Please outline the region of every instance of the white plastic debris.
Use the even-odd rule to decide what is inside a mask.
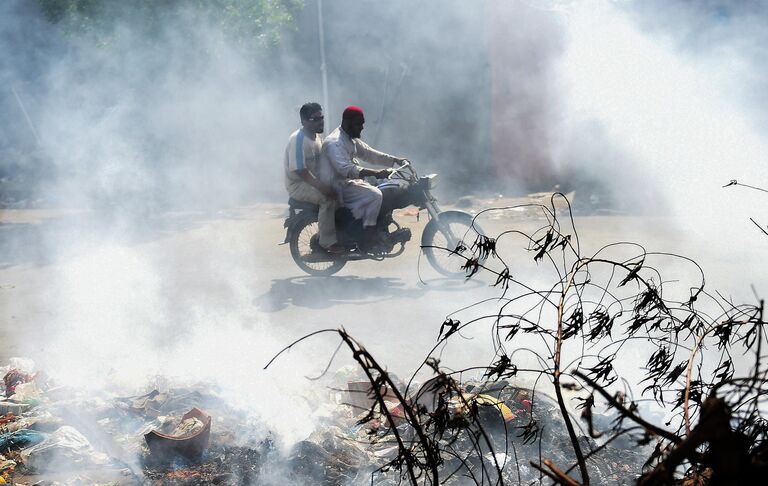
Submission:
[[[8,459],[1,455],[0,456],[0,473],[8,469],[15,467],[18,464],[14,461]]]
[[[204,428],[204,423],[196,417],[191,417],[186,419],[179,423],[175,429],[170,435],[177,437],[185,437],[189,436],[194,435]]]
[[[9,359],[9,364],[8,368],[6,372],[10,369],[15,369],[23,373],[28,374],[32,374],[36,371],[36,367],[35,363],[32,359],[20,357],[13,357]]]
[[[34,400],[36,401],[41,399],[42,394],[40,390],[34,381],[30,381],[32,382],[23,383],[16,385],[14,394],[9,399],[19,402],[25,402]]]
[[[104,464],[109,461],[109,457],[105,454],[94,451],[90,443],[81,433],[71,426],[62,426],[42,442],[26,449],[22,450],[21,455],[22,461],[32,469],[41,470],[62,470],[74,467],[81,467]]]
[[[10,401],[0,399],[0,416],[5,415],[9,413],[13,414],[17,416],[25,412],[31,407],[29,404],[21,403],[17,403]]]

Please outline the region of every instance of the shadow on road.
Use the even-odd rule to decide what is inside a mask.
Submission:
[[[322,309],[340,305],[356,305],[392,299],[417,299],[429,292],[464,291],[486,285],[479,280],[451,279],[439,279],[429,280],[426,285],[407,286],[401,279],[381,277],[365,278],[353,276],[335,277],[316,277],[304,276],[273,280],[271,287],[266,293],[255,298],[254,302],[262,311],[271,312],[279,311],[289,306],[318,309]]]

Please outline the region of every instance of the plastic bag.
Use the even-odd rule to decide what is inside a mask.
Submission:
[[[14,394],[10,396],[10,399],[17,402],[34,404],[38,403],[42,395],[40,390],[34,381],[30,381],[25,383],[21,383],[15,386]]]
[[[62,426],[43,441],[36,445],[22,450],[21,455],[23,462],[32,469],[39,470],[64,470],[75,467],[84,467],[108,463],[109,457],[105,454],[96,452],[88,441],[81,433],[71,426]]]
[[[64,425],[63,420],[47,412],[40,412],[33,416],[14,417],[12,420],[0,426],[0,434],[14,432],[23,429],[33,429],[42,432],[52,432]]]
[[[3,377],[3,381],[5,388],[5,397],[11,397],[15,393],[15,389],[20,385],[32,381],[35,375],[27,374],[15,368],[11,368]]]
[[[27,429],[22,429],[13,432],[0,435],[0,450],[17,449],[40,443],[47,437],[47,434],[38,431]]]

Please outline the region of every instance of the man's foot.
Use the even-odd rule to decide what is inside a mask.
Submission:
[[[364,235],[362,241],[362,248],[366,253],[377,254],[388,253],[387,243],[378,230],[376,226],[364,227]]]
[[[337,243],[335,243],[330,246],[324,249],[326,252],[332,255],[339,255],[343,254],[347,252],[346,248],[344,246]]]
[[[364,248],[367,253],[376,254],[384,254],[389,252],[391,248],[390,244],[382,238],[376,237],[377,238],[372,238],[366,241]]]

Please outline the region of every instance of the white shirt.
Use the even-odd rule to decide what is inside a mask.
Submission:
[[[303,182],[297,171],[305,169],[317,177],[319,170],[319,161],[322,144],[320,135],[316,135],[314,139],[308,136],[301,128],[290,135],[288,144],[285,151],[284,163],[285,173],[285,183],[286,187],[290,192],[290,187]]]
[[[358,159],[374,164],[391,167],[399,158],[373,149],[360,139],[352,139],[339,127],[326,137],[322,144],[320,159],[319,179],[324,183],[337,187],[345,184],[353,179],[359,179],[361,167]]]

